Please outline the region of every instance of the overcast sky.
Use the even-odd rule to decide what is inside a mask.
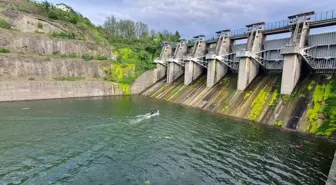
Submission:
[[[323,12],[335,8],[335,0],[92,0],[48,0],[53,3],[64,3],[70,6],[87,17],[95,24],[102,24],[107,16],[113,15],[118,18],[125,19],[131,19],[137,21],[142,21],[158,31],[166,29],[172,32],[179,30],[182,36],[187,37],[199,34],[204,34],[208,35],[220,30],[229,28],[234,29],[242,28],[249,24],[262,21],[269,22],[286,19],[288,15],[315,10],[317,12]]]

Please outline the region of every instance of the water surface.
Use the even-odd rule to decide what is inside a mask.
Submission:
[[[307,135],[283,131],[263,125],[245,123],[202,111],[144,97],[111,97],[107,98],[93,98],[0,103],[0,184],[75,184],[84,185],[100,184],[115,185],[150,184],[167,185],[176,184],[185,185],[192,184],[196,185],[225,184],[249,184],[254,185],[285,184],[322,185],[326,181],[336,144],[324,139],[312,137]],[[143,115],[154,109],[160,109],[161,116],[149,118]],[[295,145],[302,145],[300,149],[295,148]]]

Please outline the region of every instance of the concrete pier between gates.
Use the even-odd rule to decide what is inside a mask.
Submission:
[[[300,55],[292,54],[290,55],[285,55],[284,58],[283,72],[282,77],[281,94],[287,94],[287,95],[291,94],[300,77],[301,71],[301,66],[302,64]]]
[[[220,61],[216,59],[212,59],[208,61],[207,78],[207,87],[211,88],[212,87],[221,79],[226,75],[228,70],[228,66],[224,64]],[[230,53],[231,41],[229,37],[230,30],[222,30],[224,31],[215,32],[217,33],[219,37],[216,48],[215,53],[218,56],[222,56]]]
[[[205,65],[206,67],[205,61],[205,57],[207,49],[207,46],[204,35],[200,35],[193,38],[197,39],[195,43],[192,51],[191,54],[186,56],[183,60],[185,64],[184,85],[188,85],[190,84],[202,74],[205,70]]]
[[[190,60],[187,60],[185,63],[185,73],[184,84],[187,85],[191,84],[194,80],[198,78],[205,70],[206,69],[202,66]]]
[[[174,81],[179,77],[184,74],[184,69],[183,56],[187,54],[188,49],[188,45],[186,40],[182,39],[181,38],[179,42],[177,45],[174,53],[172,57],[168,59],[167,66],[167,82],[168,84],[173,82]]]
[[[241,53],[236,55],[239,57],[239,67],[238,80],[237,89],[240,90],[245,90],[247,87],[253,80],[257,75],[259,71],[260,66],[258,62],[254,61],[251,56],[252,55],[257,52],[261,51],[262,49],[264,38],[262,31],[257,29],[263,29],[258,26],[262,26],[265,24],[263,23],[256,23],[258,24],[248,25],[247,27],[252,30],[249,34],[246,51],[244,52],[239,52]]]
[[[207,87],[211,88],[212,87],[221,79],[226,75],[228,70],[228,66],[216,60],[211,60],[208,62],[207,79]]]
[[[309,33],[309,26],[308,22],[305,21],[307,20],[302,20],[298,19],[297,21],[303,21],[301,22],[294,23],[296,22],[294,22],[292,34],[290,42],[291,42],[289,47],[282,49],[282,53],[284,57],[284,61],[282,78],[281,89],[281,94],[290,95],[293,91],[300,77],[301,71],[302,62],[302,58],[300,54],[300,49],[304,48],[307,44]]]
[[[173,62],[169,62],[167,66],[167,82],[168,84],[173,82],[174,81],[179,77],[184,74],[184,67],[180,65]]]

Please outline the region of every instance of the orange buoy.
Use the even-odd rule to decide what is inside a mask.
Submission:
[[[296,148],[301,148],[301,146],[300,145],[296,145]]]

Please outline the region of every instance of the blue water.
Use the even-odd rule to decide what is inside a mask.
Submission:
[[[272,127],[229,119],[225,117],[198,110],[144,97],[112,97],[108,98],[93,98],[0,103],[0,184],[77,184],[81,185],[110,184],[120,185],[151,184],[165,185],[178,184],[185,185],[192,184],[196,185],[225,184],[244,184],[255,185],[282,184],[322,185],[326,181],[336,144],[328,140],[298,133],[281,131]],[[155,108],[160,110],[160,116],[150,117],[146,114]],[[295,145],[302,145],[300,149],[295,148]]]

